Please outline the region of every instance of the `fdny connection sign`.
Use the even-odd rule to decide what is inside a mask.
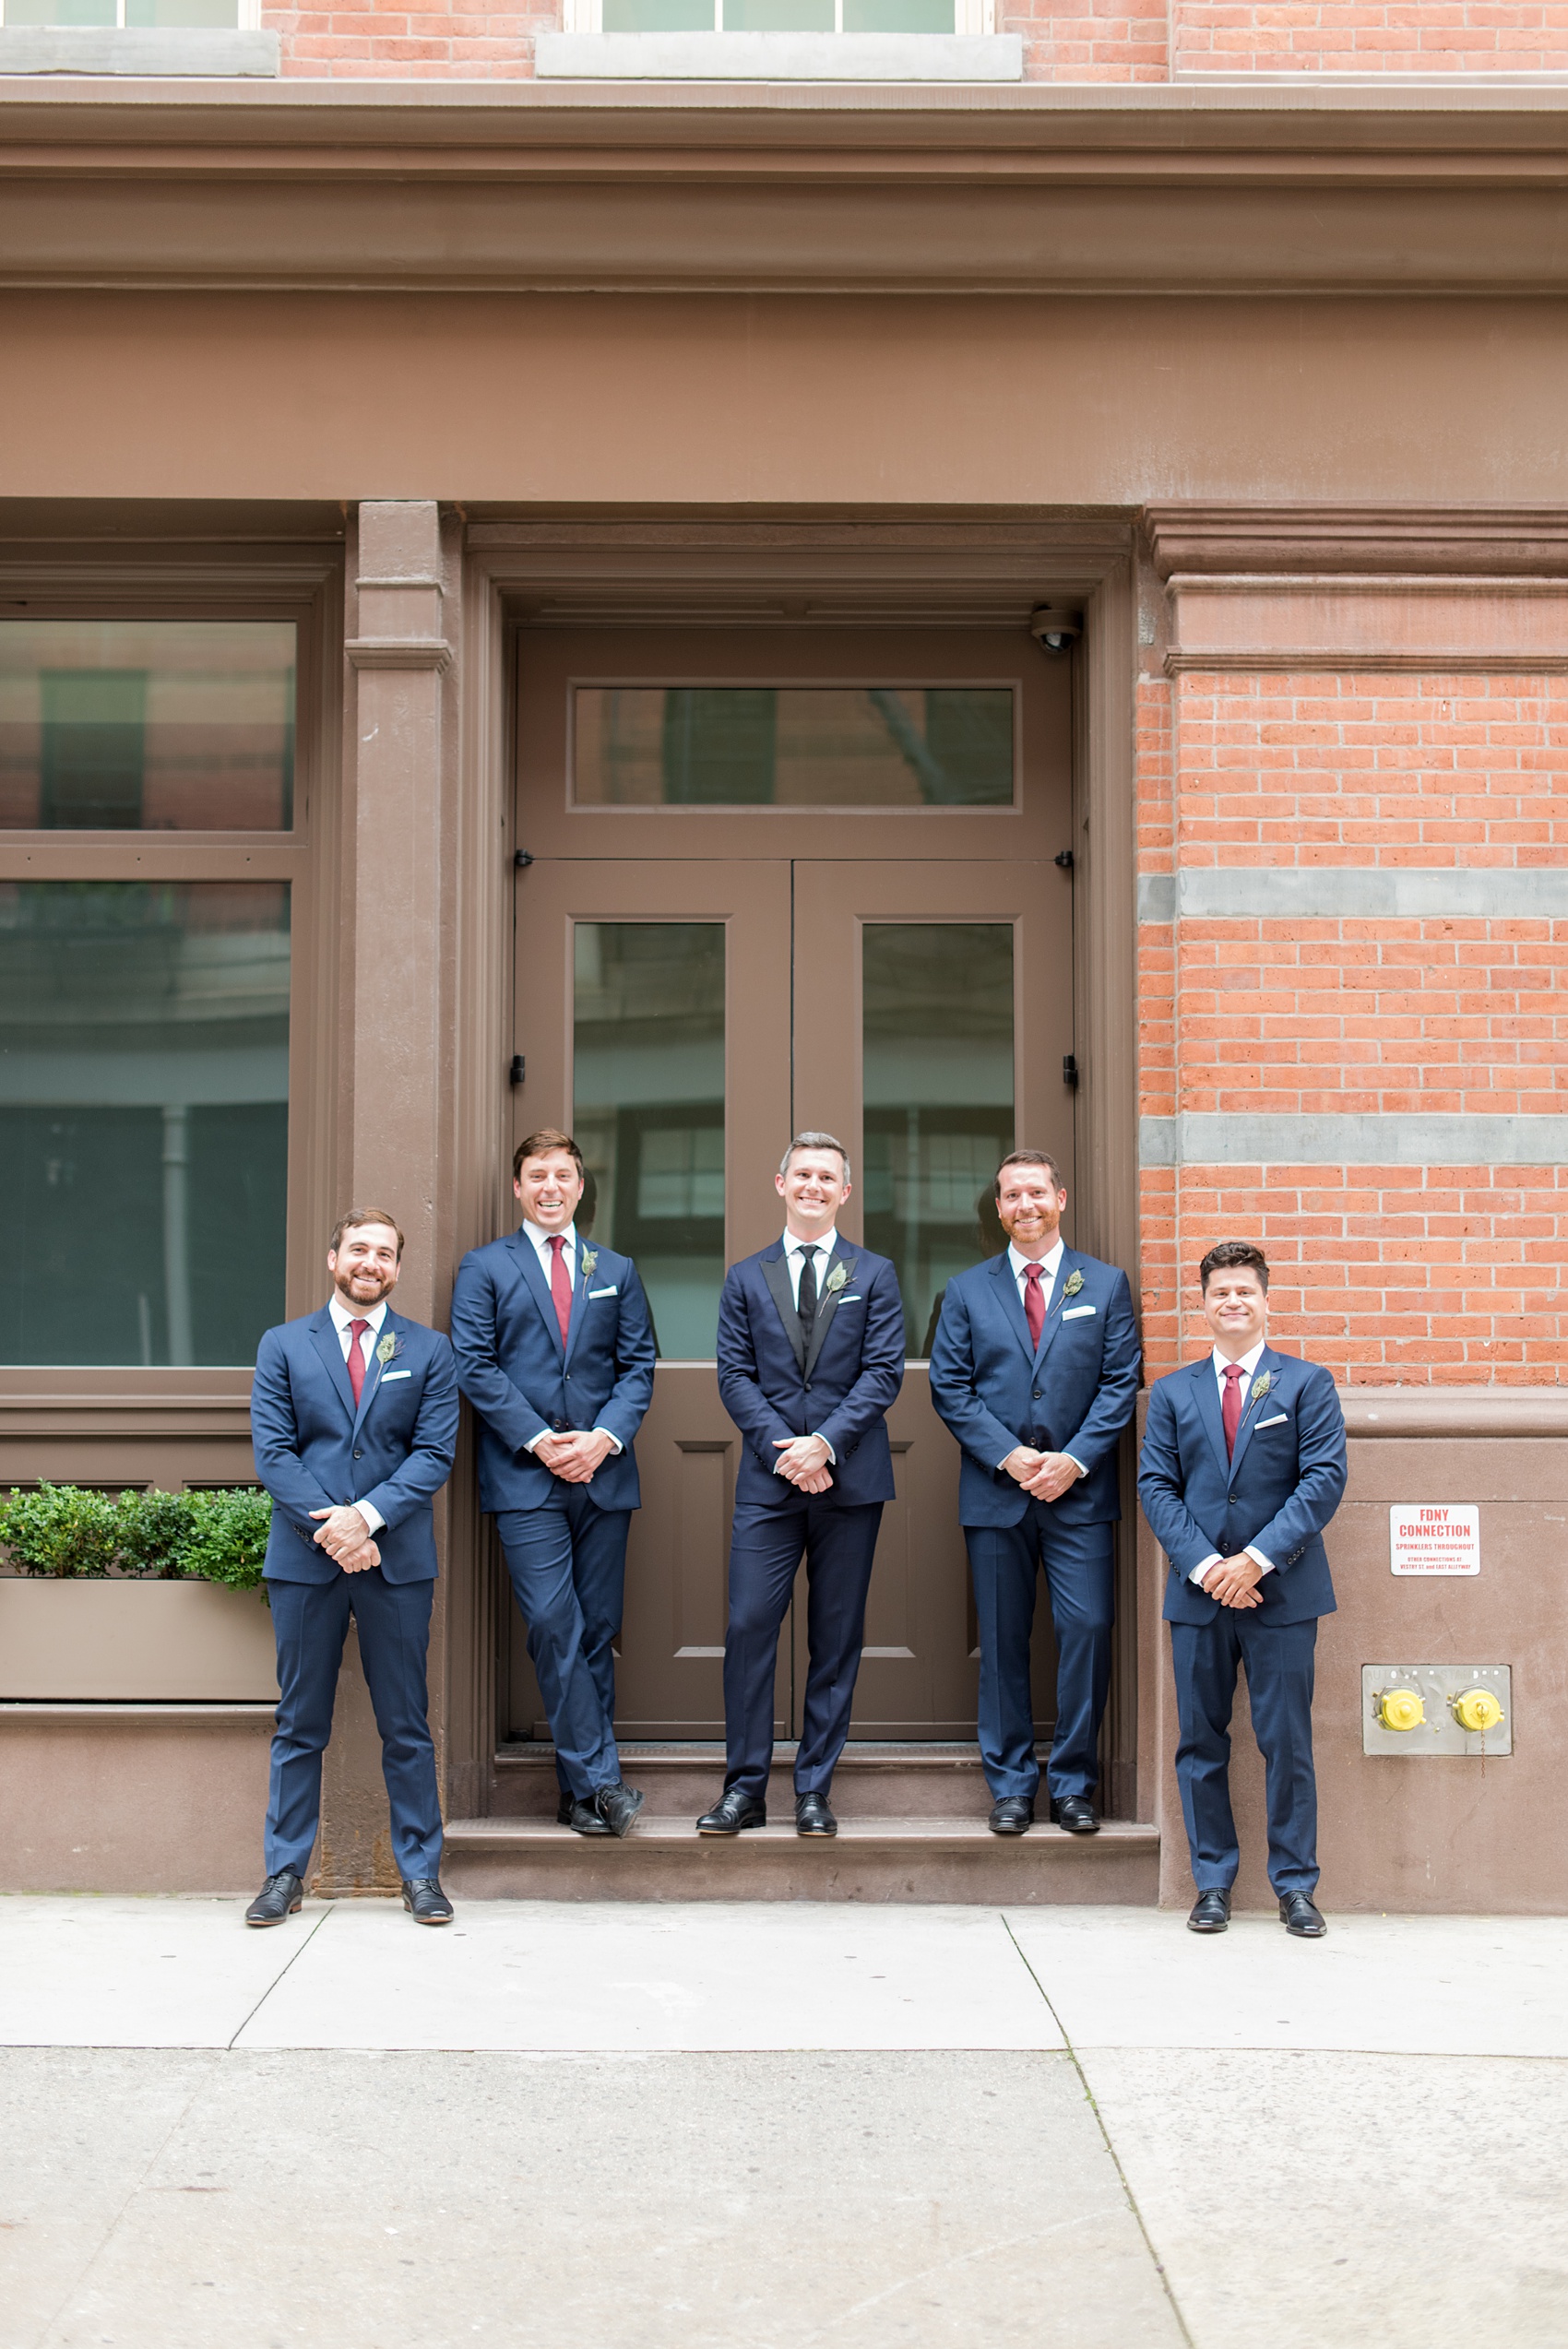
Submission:
[[[1480,1572],[1479,1507],[1468,1505],[1395,1504],[1390,1509],[1391,1570],[1396,1576],[1475,1576]]]

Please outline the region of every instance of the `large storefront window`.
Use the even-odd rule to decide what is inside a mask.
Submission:
[[[0,883],[0,1358],[9,1363],[97,1365],[244,1364],[263,1330],[283,1317],[289,1041],[290,890],[286,883],[70,881]]]

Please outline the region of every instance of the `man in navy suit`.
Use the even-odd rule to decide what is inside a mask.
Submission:
[[[467,1254],[458,1271],[450,1322],[461,1387],[479,1417],[480,1503],[494,1515],[554,1740],[561,1823],[584,1835],[628,1834],[645,1797],[624,1784],[614,1732],[613,1643],[621,1627],[628,1528],[640,1496],[633,1443],[652,1395],[656,1349],[645,1293],[630,1258],[581,1241],[574,1220],[586,1186],[582,1157],[571,1137],[552,1127],[528,1136],[515,1153],[513,1187],[525,1218],[519,1230]]]
[[[1098,1739],[1109,1686],[1114,1608],[1114,1524],[1120,1519],[1117,1444],[1134,1410],[1141,1360],[1126,1275],[1063,1244],[1059,1226],[1068,1197],[1055,1161],[1043,1151],[1013,1152],[997,1172],[994,1198],[1008,1250],[948,1281],[930,1364],[932,1401],[962,1448],[959,1502],[971,1571],[980,1645],[978,1734],[992,1803],[989,1825],[998,1834],[1026,1833],[1033,1822],[1039,1772],[1034,1733],[1029,1657],[1039,1569],[1043,1564],[1059,1649],[1056,1722],[1048,1771],[1051,1820],[1073,1833],[1097,1833]]]
[[[437,1563],[432,1503],[453,1468],[459,1404],[452,1350],[445,1336],[392,1311],[386,1301],[398,1279],[404,1238],[389,1213],[372,1206],[349,1212],[336,1228],[327,1259],[334,1293],[321,1311],[265,1333],[257,1352],[251,1412],[256,1469],[274,1503],[265,1569],[276,1639],[280,1697],[272,1743],[263,1890],[246,1913],[249,1925],[274,1926],[301,1906],[304,1872],[317,1834],[323,1752],[329,1739],[337,1681],[350,1614],[381,1738],[394,1852],[406,1906],[422,1925],[446,1924],[454,1913],[438,1881],[443,1836],[433,1743],[427,1722],[426,1655]]]
[[[1259,1248],[1231,1240],[1210,1250],[1199,1271],[1212,1351],[1152,1387],[1138,1484],[1143,1511],[1170,1563],[1164,1615],[1170,1626],[1180,1734],[1176,1767],[1198,1897],[1187,1923],[1197,1933],[1226,1930],[1240,1851],[1229,1792],[1229,1728],[1239,1663],[1245,1667],[1253,1727],[1265,1763],[1269,1875],[1289,1932],[1315,1939],[1326,1930],[1316,1905],[1316,1796],[1311,1719],[1317,1619],[1336,1607],[1323,1536],[1346,1489],[1347,1455],[1343,1413],[1329,1372],[1266,1346],[1268,1267]]]
[[[832,1836],[837,1828],[828,1797],[834,1770],[847,1737],[863,1638],[866,1601],[883,1506],[895,1495],[885,1416],[902,1386],[905,1355],[903,1306],[893,1263],[838,1237],[835,1219],[851,1189],[845,1149],[831,1134],[810,1132],[793,1138],[775,1181],[787,1211],[783,1239],[729,1269],[720,1298],[718,1350],[719,1396],[742,1436],[729,1564],[729,1612],[724,1662],[727,1765],[722,1798],[696,1822],[703,1835],[729,1835],[764,1825],[773,1747],[774,1684],[778,1639],[803,1553],[806,1561],[809,1666],[794,1779],[798,1833]]]

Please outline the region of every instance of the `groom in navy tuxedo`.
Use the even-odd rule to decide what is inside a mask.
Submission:
[[[1326,1928],[1313,1898],[1318,1880],[1312,1707],[1317,1619],[1336,1608],[1323,1536],[1346,1489],[1347,1453],[1343,1415],[1329,1371],[1266,1345],[1268,1263],[1253,1243],[1226,1241],[1210,1250],[1200,1265],[1203,1305],[1213,1349],[1152,1387],[1138,1481],[1143,1511],[1170,1563],[1164,1615],[1170,1624],[1180,1728],[1176,1767],[1198,1897],[1187,1922],[1196,1933],[1226,1930],[1240,1851],[1229,1792],[1229,1726],[1239,1667],[1244,1665],[1253,1727],[1265,1763],[1269,1875],[1289,1932],[1317,1939]]]
[[[586,1176],[579,1148],[566,1133],[548,1127],[525,1138],[515,1153],[513,1187],[525,1218],[518,1230],[465,1255],[455,1286],[450,1320],[460,1385],[478,1416],[480,1504],[494,1515],[555,1746],[559,1822],[586,1836],[629,1833],[645,1797],[624,1783],[614,1729],[614,1641],[621,1628],[628,1527],[641,1497],[633,1443],[651,1399],[657,1350],[646,1298],[632,1260],[606,1246],[590,1247],[575,1225]]]
[[[265,1333],[258,1349],[250,1410],[256,1470],[274,1504],[265,1566],[281,1691],[272,1744],[266,1833],[266,1882],[245,1918],[254,1927],[276,1926],[298,1908],[318,1824],[322,1763],[350,1613],[382,1743],[393,1848],[406,1905],[420,1924],[443,1925],[453,1916],[437,1875],[444,1839],[434,1752],[427,1719],[426,1654],[437,1564],[432,1502],[452,1471],[459,1406],[452,1350],[445,1336],[391,1311],[387,1301],[399,1276],[404,1236],[385,1209],[350,1210],[335,1228],[326,1262],[334,1291],[321,1311]]]
[[[778,1639],[803,1553],[806,1564],[809,1665],[794,1778],[797,1833],[832,1837],[837,1832],[828,1790],[847,1737],[863,1641],[865,1608],[882,1511],[895,1492],[885,1417],[901,1387],[905,1358],[904,1312],[894,1264],[837,1235],[836,1216],[851,1192],[848,1155],[833,1135],[813,1132],[795,1135],[775,1180],[786,1212],[782,1240],[729,1269],[721,1294],[717,1347],[719,1395],[742,1438],[732,1525],[724,1673],[728,1768],[722,1798],[696,1822],[701,1834],[724,1837],[764,1825],[773,1749],[774,1685]]]
[[[993,1803],[989,1824],[996,1834],[1023,1834],[1032,1824],[1039,1777],[1030,1679],[1030,1646],[1039,1567],[1043,1566],[1059,1649],[1055,1731],[1048,1768],[1051,1820],[1072,1833],[1097,1833],[1098,1739],[1109,1686],[1114,1608],[1114,1523],[1121,1517],[1116,1449],[1134,1409],[1141,1358],[1126,1274],[1063,1244],[1059,1223],[1068,1197],[1055,1161],[1045,1152],[1021,1149],[1004,1159],[994,1184],[997,1211],[1008,1250],[948,1281],[930,1362],[932,1404],[963,1449],[958,1498],[971,1572],[980,1646],[978,1735]]]

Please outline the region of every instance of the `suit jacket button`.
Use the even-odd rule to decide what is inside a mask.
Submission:
[[[810,1382],[806,1381],[803,1391],[809,1394],[812,1390]]]
[[[1233,1493],[1228,1496],[1228,1505],[1237,1505],[1237,1496]]]
[[[356,1461],[361,1459],[362,1455],[362,1452],[356,1448],[352,1455]]]
[[[1037,1388],[1032,1391],[1032,1399],[1040,1399],[1041,1391]]]

